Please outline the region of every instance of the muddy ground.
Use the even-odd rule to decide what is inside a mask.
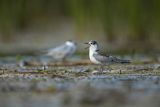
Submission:
[[[136,58],[132,58],[132,63],[123,65],[119,64],[109,66],[113,69],[109,70],[107,66],[105,67],[104,72],[99,72],[99,66],[91,64],[89,60],[83,59],[68,61],[63,63],[59,62],[53,62],[45,63],[41,60],[24,60],[21,58],[6,57],[0,59],[0,107],[55,107],[97,107],[95,106],[104,107],[120,107],[160,107],[160,63],[159,58],[155,59],[150,57]]]

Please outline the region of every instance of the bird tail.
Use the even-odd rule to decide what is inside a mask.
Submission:
[[[122,60],[121,58],[120,63],[131,63],[131,61],[129,60]]]

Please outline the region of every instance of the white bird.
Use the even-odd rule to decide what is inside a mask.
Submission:
[[[100,54],[99,46],[97,42],[92,40],[90,42],[84,43],[89,45],[89,57],[91,62],[95,64],[101,65],[101,71],[103,71],[103,66],[112,64],[117,63],[130,63],[130,61],[128,60],[124,60],[117,58],[113,56],[109,56]]]
[[[54,48],[52,48],[48,50],[47,49],[47,54],[45,55],[53,57],[55,60],[62,60],[63,61],[67,58],[71,56],[75,53],[76,49],[76,43],[70,40],[68,41],[67,41],[63,44]]]

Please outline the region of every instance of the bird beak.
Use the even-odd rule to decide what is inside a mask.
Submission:
[[[88,49],[90,47],[88,46],[84,49]],[[89,43],[87,42],[85,43],[83,43],[89,45]]]
[[[83,44],[90,44],[87,42],[85,43]]]

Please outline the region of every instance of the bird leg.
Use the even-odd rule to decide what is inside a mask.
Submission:
[[[108,67],[109,71],[113,70],[112,69],[109,64]]]
[[[113,69],[109,66],[111,65],[106,66],[109,68],[106,68],[110,71]]]
[[[104,66],[102,64],[100,67],[100,72],[103,72],[104,68]]]
[[[64,63],[68,62],[67,61],[65,57],[63,58],[62,59],[63,64]]]

